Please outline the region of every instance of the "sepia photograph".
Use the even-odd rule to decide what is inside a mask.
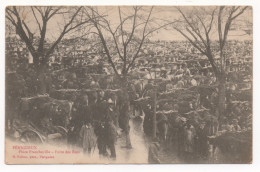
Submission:
[[[253,109],[253,6],[169,6],[125,6],[6,6],[5,11],[5,149],[5,164],[12,164],[251,164],[253,160],[252,154],[253,150],[252,137]]]

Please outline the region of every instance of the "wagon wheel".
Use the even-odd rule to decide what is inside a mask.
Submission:
[[[23,132],[20,137],[19,140],[20,141],[24,143],[33,143],[42,144],[44,142],[42,138],[38,132],[31,130],[27,130]]]

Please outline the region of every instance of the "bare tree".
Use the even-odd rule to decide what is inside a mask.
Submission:
[[[128,73],[134,65],[135,61],[139,57],[142,47],[146,40],[153,32],[157,31],[175,22],[159,23],[152,15],[155,7],[148,7],[134,6],[132,7],[113,7],[109,10],[118,13],[114,14],[114,18],[108,18],[108,15],[104,15],[101,11],[105,11],[104,8],[100,10],[99,7],[95,8],[91,7],[87,7],[85,11],[87,16],[91,21],[95,28],[94,34],[98,35],[103,46],[108,61],[111,65],[113,69],[115,74],[121,78],[125,78]],[[117,64],[122,64],[122,68],[119,70]]]
[[[50,56],[65,35],[83,25],[89,22],[89,20],[83,20],[81,13],[82,7],[70,7],[72,8],[64,7],[41,7],[37,6],[27,7],[19,7],[14,6],[6,8],[6,19],[15,27],[16,33],[26,45],[33,58],[33,62],[41,84],[39,91],[41,93],[45,93],[46,91],[43,74],[45,70],[45,68]],[[60,32],[57,30],[55,30],[55,36],[54,40],[50,43],[47,41],[50,36],[51,32],[49,27],[51,20],[55,20],[57,22]]]
[[[225,107],[225,103],[226,75],[227,74],[226,67],[226,57],[223,53],[227,40],[230,29],[232,25],[238,17],[242,15],[248,7],[234,6],[225,7],[223,6],[218,7],[193,7],[186,12],[185,13],[185,8],[175,7],[179,13],[181,18],[177,25],[172,26],[176,30],[190,42],[199,52],[207,57],[211,65],[216,77],[219,84],[219,108],[218,106],[219,113],[219,117],[223,116]],[[220,63],[217,63],[216,56],[214,52],[215,47],[212,46],[212,42],[216,36],[217,37],[218,43],[217,50],[219,53],[220,59]]]
[[[132,7],[86,7],[85,12],[86,16],[90,19],[95,29],[92,34],[96,34],[99,37],[105,52],[108,62],[111,66],[116,76],[119,78],[121,87],[124,93],[127,93],[126,87],[127,83],[127,75],[134,66],[136,59],[140,58],[140,53],[144,44],[147,39],[152,33],[161,29],[168,25],[172,24],[173,22],[162,23],[153,16],[153,12],[155,11],[154,7],[148,7],[134,6]],[[123,105],[119,116],[125,116],[126,122],[128,126],[129,123],[129,114],[127,111],[127,106]],[[129,127],[126,127],[126,148],[132,148],[131,143],[129,135]],[[124,98],[128,102],[127,94]],[[109,12],[109,15],[105,15]]]

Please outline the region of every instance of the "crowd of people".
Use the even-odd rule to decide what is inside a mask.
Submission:
[[[72,118],[68,128],[69,130],[68,143],[73,146],[79,146],[83,148],[84,153],[92,154],[91,150],[95,149],[96,144],[99,151],[99,155],[104,156],[108,156],[107,148],[110,150],[110,157],[114,159],[116,158],[115,144],[118,136],[117,131],[118,126],[119,128],[118,119],[118,113],[115,108],[113,100],[110,98],[107,100],[104,99],[104,92],[100,91],[98,98],[92,104],[88,104],[88,95],[81,96],[81,100],[77,100],[73,105],[72,110]]]
[[[68,136],[67,141],[70,146],[78,146],[82,148],[85,153],[91,155],[97,146],[100,156],[116,159],[116,152],[115,145],[119,136],[120,128],[126,135],[129,135],[130,128],[129,124],[130,116],[144,116],[143,125],[143,131],[148,137],[152,137],[153,121],[153,114],[156,113],[157,129],[157,135],[166,145],[175,146],[179,156],[191,159],[197,156],[203,158],[207,158],[209,149],[208,136],[216,135],[218,130],[232,132],[248,130],[251,126],[250,121],[252,114],[250,98],[246,100],[241,101],[238,96],[234,96],[234,92],[246,90],[252,90],[250,83],[251,74],[248,70],[251,63],[239,57],[235,60],[230,58],[227,63],[230,68],[229,73],[226,78],[226,101],[224,118],[220,122],[217,118],[218,110],[218,95],[217,80],[207,60],[197,57],[190,61],[187,56],[183,57],[181,51],[185,51],[189,52],[194,51],[187,43],[177,48],[174,53],[179,49],[178,58],[172,61],[167,60],[160,64],[136,64],[134,69],[129,75],[135,76],[129,78],[124,89],[116,76],[109,74],[111,70],[109,66],[105,66],[101,63],[92,66],[91,71],[89,66],[74,67],[68,69],[50,67],[47,72],[43,77],[45,82],[45,92],[53,98],[60,100],[67,100],[71,101],[73,105],[71,109],[70,119],[69,123],[66,127],[68,130]],[[8,119],[16,115],[9,115],[14,104],[19,104],[19,100],[23,97],[37,96],[38,89],[41,84],[33,68],[26,64],[22,71],[20,68],[16,72],[7,74],[7,97],[7,105]],[[159,148],[157,143],[151,146],[151,162],[159,162],[155,152]],[[168,93],[170,98],[162,103],[155,104],[153,96],[157,96],[158,100],[165,99]],[[250,55],[250,51],[246,51],[240,52],[237,47],[235,52],[236,56],[245,55]],[[229,46],[233,47],[252,44],[245,43],[231,42]],[[81,90],[78,95],[67,96],[66,94],[72,90]],[[131,148],[130,138],[126,138],[126,147]],[[177,90],[182,90],[178,96],[170,94],[175,94]],[[136,101],[147,97],[149,101]],[[159,55],[164,52],[160,50],[154,54]],[[237,67],[233,63],[239,63]],[[195,119],[198,115],[200,119]],[[197,56],[195,51],[193,55]],[[157,112],[153,112],[155,108]]]

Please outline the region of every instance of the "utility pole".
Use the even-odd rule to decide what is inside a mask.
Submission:
[[[156,83],[157,79],[157,72],[155,69],[154,73],[155,71],[155,76],[153,86],[154,97],[153,101],[154,105],[153,110],[153,139],[156,139],[157,127],[156,113],[157,109],[156,107],[157,105],[157,87],[158,87]]]
[[[157,87],[155,84],[153,89],[154,91],[154,100],[152,101],[154,101],[153,116],[153,139],[156,139],[157,125],[156,117],[156,113],[157,99]]]

